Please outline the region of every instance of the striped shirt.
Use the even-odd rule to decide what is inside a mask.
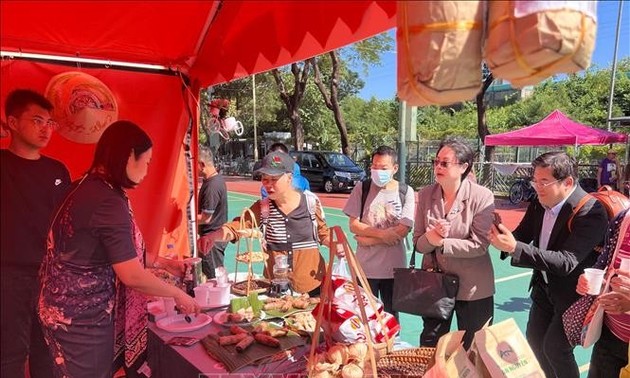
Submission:
[[[266,235],[267,246],[270,251],[294,251],[299,249],[318,248],[318,242],[314,239],[313,230],[313,223],[308,208],[305,195],[302,195],[299,206],[288,214],[284,214],[276,205],[274,201],[269,201],[269,214],[267,222]]]

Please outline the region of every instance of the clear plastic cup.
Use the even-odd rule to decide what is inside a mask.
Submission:
[[[208,305],[209,303],[210,288],[208,286],[200,285],[202,286],[198,286],[193,289],[195,301],[201,306],[204,307]]]
[[[587,294],[596,295],[600,294],[604,277],[605,271],[600,269],[588,268],[583,271],[586,278],[587,278],[588,286]]]
[[[276,255],[275,258],[275,265],[281,268],[288,268],[288,256],[284,255]]]
[[[177,311],[175,307],[175,299],[172,297],[163,297],[164,307],[164,309],[168,317],[172,316],[177,315]]]

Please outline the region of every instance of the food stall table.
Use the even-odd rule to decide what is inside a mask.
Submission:
[[[179,336],[200,338],[227,329],[213,322],[195,331],[176,333],[166,331],[158,328],[153,322],[149,322],[148,331],[148,351],[147,359],[152,378],[171,378],[175,377],[179,378],[216,377],[222,376],[239,377],[259,377],[266,374],[291,373],[301,373],[305,371],[306,361],[310,348],[309,344],[295,348],[292,356],[287,359],[256,365],[249,365],[229,373],[221,362],[216,360],[207,353],[202,343],[198,342],[191,346],[176,346],[165,344],[170,338]],[[214,316],[215,312],[209,312],[208,315]]]

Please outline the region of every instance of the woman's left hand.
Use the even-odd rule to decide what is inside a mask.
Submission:
[[[611,279],[611,289],[615,292],[622,294],[630,295],[630,273],[622,271],[618,269],[616,271],[617,274]]]
[[[630,311],[630,295],[623,294],[613,291],[600,295],[597,299],[598,304],[602,307],[605,312],[611,314],[620,314],[625,313]]]

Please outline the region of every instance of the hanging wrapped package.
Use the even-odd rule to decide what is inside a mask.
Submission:
[[[397,17],[398,97],[413,106],[436,105],[446,105],[467,100],[473,99],[481,88],[481,55],[483,10],[484,6],[481,1],[399,1]]]
[[[514,87],[533,85],[555,74],[564,73],[573,73],[587,68],[590,64],[592,53],[594,49],[596,33],[596,1],[493,1],[488,3],[488,33],[485,44],[485,59],[495,78],[500,78],[510,81]]]

